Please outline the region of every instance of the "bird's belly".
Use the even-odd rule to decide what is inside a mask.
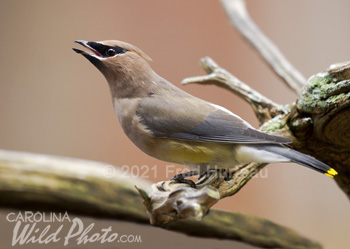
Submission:
[[[147,153],[154,157],[165,161],[182,164],[191,167],[191,168],[199,166],[206,166],[210,168],[229,168],[237,165],[234,156],[234,145],[230,144],[226,144],[204,143],[179,140],[164,138],[155,138],[153,145],[149,148]]]

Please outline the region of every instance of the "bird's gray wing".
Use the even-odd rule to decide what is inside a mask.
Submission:
[[[140,118],[143,125],[157,137],[170,138],[199,142],[240,143],[290,143],[291,139],[272,135],[261,132],[253,128],[246,122],[237,116],[227,111],[218,108],[214,105],[196,98],[170,98],[166,99],[161,99],[147,98],[140,102],[136,114]]]

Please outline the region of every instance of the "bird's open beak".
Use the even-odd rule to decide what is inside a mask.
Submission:
[[[91,51],[85,51],[74,48],[73,49],[75,52],[83,55],[88,58],[89,57],[94,57],[98,59],[100,59],[104,57],[96,50],[92,47],[90,46],[88,41],[80,40],[76,40],[75,42],[82,45],[83,46],[89,49]]]
[[[76,40],[75,42],[80,44],[85,47],[89,49],[91,51],[85,51],[74,48],[72,49],[77,53],[78,53],[82,55],[87,59],[100,70],[102,70],[103,65],[102,60],[103,62],[103,58],[102,54],[95,49],[91,46],[90,45],[92,42],[91,43],[87,41],[81,40]]]

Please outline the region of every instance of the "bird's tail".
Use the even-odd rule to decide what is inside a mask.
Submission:
[[[278,154],[288,159],[292,162],[294,162],[302,165],[322,173],[333,178],[334,176],[338,174],[337,171],[332,168],[326,164],[310,156],[294,150],[281,145],[282,146],[270,145],[257,145],[253,147],[255,147],[259,149]]]

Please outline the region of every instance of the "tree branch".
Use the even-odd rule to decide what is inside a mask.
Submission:
[[[11,151],[0,150],[0,202],[2,206],[18,208],[31,208],[37,210],[47,209],[54,210],[61,210],[98,217],[112,218],[135,222],[148,225],[148,216],[141,201],[138,191],[134,188],[135,184],[147,191],[152,187],[150,183],[138,178],[131,178],[119,169],[105,163],[95,162],[78,159]],[[197,237],[207,237],[236,240],[248,243],[252,245],[268,248],[321,248],[320,245],[305,238],[290,229],[260,218],[217,210],[212,210],[201,222],[193,219],[168,224],[165,228]],[[141,191],[146,199],[145,192]]]
[[[268,64],[270,65],[277,75],[279,75],[287,85],[289,87],[299,94],[302,87],[306,84],[306,80],[304,76],[288,61],[274,44],[263,33],[256,25],[252,20],[247,12],[244,0],[221,0],[222,5],[226,12],[232,25],[234,25],[237,29],[251,44],[259,53]]]
[[[201,59],[200,63],[202,67],[209,75],[193,77],[186,78],[181,82],[184,84],[196,83],[201,84],[210,84],[219,86],[228,90],[239,96],[249,103],[253,109],[254,112],[261,124],[280,114],[285,113],[284,107],[274,102],[261,94],[234,76],[224,69],[219,66],[214,60],[209,57],[205,57]]]

